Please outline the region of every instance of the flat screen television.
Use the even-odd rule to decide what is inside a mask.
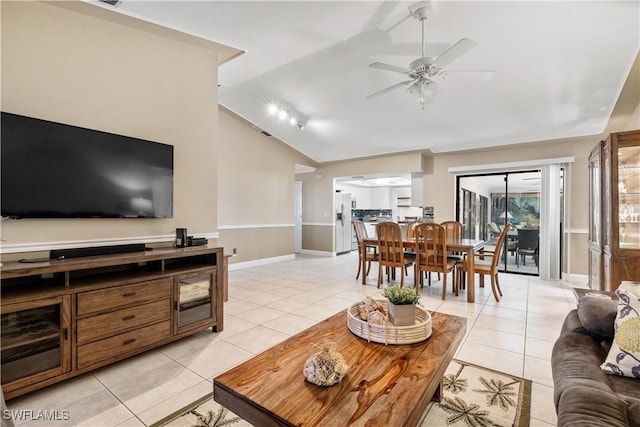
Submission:
[[[0,166],[1,216],[12,218],[169,218],[173,216],[173,146],[165,144],[3,112],[1,112]]]

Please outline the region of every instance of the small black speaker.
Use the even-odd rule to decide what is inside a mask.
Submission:
[[[176,228],[176,232],[175,245],[176,247],[181,248],[186,247],[188,244],[188,238],[187,229],[185,228]]]

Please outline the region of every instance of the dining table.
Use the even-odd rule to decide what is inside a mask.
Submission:
[[[448,253],[449,252],[465,253],[468,264],[468,271],[473,273],[474,269],[475,259],[474,254],[481,251],[484,247],[486,241],[479,239],[455,238],[447,238],[446,243]],[[469,274],[467,280],[467,302],[472,303],[475,301],[475,274]],[[365,253],[367,248],[378,248],[378,238],[365,238],[360,242],[361,248],[361,253]],[[403,246],[405,249],[414,250],[417,248],[416,239],[403,239]],[[366,264],[367,262],[366,257],[361,257],[362,284],[366,286]]]

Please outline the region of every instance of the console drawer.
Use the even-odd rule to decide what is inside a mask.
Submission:
[[[163,340],[170,338],[171,326],[170,319],[163,322],[108,338],[85,345],[78,346],[77,355],[77,365],[79,369],[87,367],[104,360],[112,359],[116,360],[122,355]]]
[[[83,316],[95,313],[107,311],[129,305],[171,297],[172,278],[163,278],[155,280],[139,283],[79,293],[77,297],[77,315]]]
[[[171,307],[170,299],[165,299],[154,302],[82,319],[77,320],[77,343],[82,344],[119,333],[125,330],[164,320],[170,319]]]

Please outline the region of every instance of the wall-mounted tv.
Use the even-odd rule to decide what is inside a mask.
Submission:
[[[173,216],[173,146],[9,113],[1,112],[0,166],[1,216],[13,218],[169,218]]]

